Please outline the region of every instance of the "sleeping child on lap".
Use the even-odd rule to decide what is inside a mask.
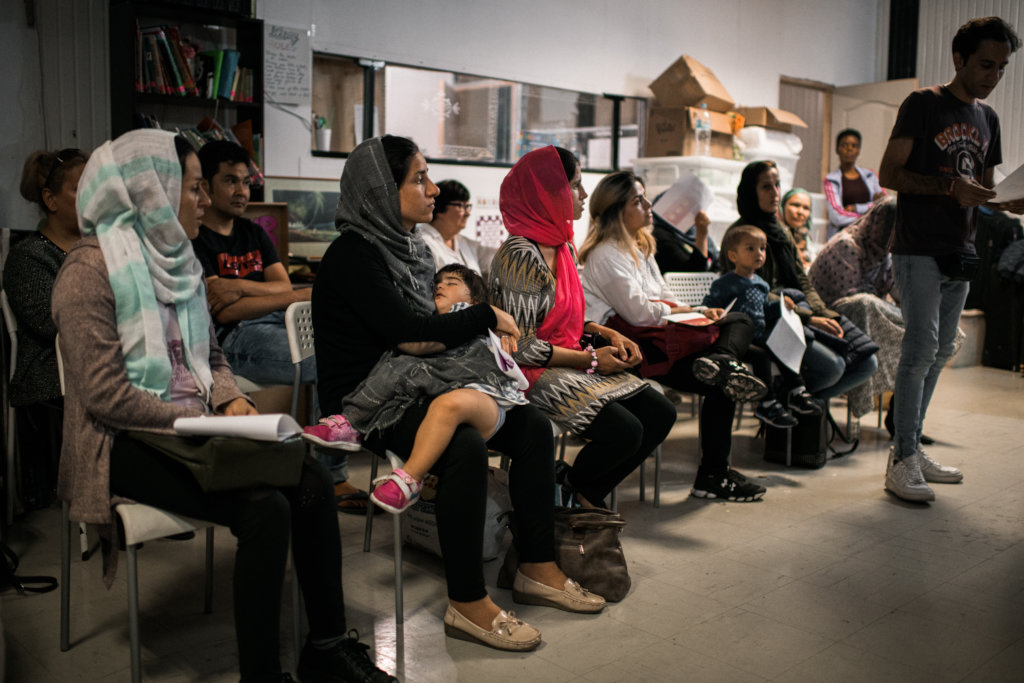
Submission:
[[[306,427],[304,437],[323,446],[352,450],[358,449],[362,436],[391,427],[398,422],[408,407],[421,400],[434,397],[417,432],[411,454],[403,466],[394,470],[371,494],[370,499],[377,505],[395,514],[402,512],[418,498],[425,476],[440,457],[460,424],[470,424],[487,440],[501,428],[507,409],[528,403],[523,391],[528,385],[525,378],[492,333],[447,351],[440,342],[415,342],[399,344],[397,350],[382,357],[370,374],[343,402],[343,414],[328,416],[317,425]],[[441,269],[435,277],[435,304],[439,315],[486,301],[486,287],[480,275],[459,264],[452,264]]]

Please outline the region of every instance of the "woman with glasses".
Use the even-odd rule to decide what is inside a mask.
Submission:
[[[455,180],[444,180],[437,183],[439,194],[436,199],[431,223],[418,225],[420,233],[430,250],[437,270],[449,264],[456,263],[463,265],[486,277],[495,249],[483,246],[476,240],[462,233],[465,229],[472,210],[469,190],[461,183]]]
[[[70,248],[80,237],[75,206],[77,186],[88,155],[78,149],[65,149],[57,152],[37,151],[29,156],[24,165],[20,188],[22,196],[39,207],[42,217],[35,231],[14,245],[7,260],[3,275],[3,286],[18,327],[18,352],[10,388],[10,401],[17,411],[17,426],[23,457],[21,467],[22,504],[26,510],[44,508],[52,501],[56,485],[60,443],[60,428],[63,402],[59,384],[54,343],[56,329],[51,317],[50,299],[54,280]]]

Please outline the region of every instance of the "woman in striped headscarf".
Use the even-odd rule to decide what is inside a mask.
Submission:
[[[211,331],[202,270],[190,245],[210,200],[203,189],[198,156],[184,139],[159,130],[138,130],[102,145],[93,153],[80,179],[78,198],[79,223],[83,238],[71,249],[54,285],[52,306],[66,377],[65,430],[57,494],[70,504],[70,519],[98,525],[108,541],[112,541],[113,506],[128,499],[229,527],[238,540],[233,585],[234,608],[240,672],[242,681],[292,680],[280,671],[278,637],[281,595],[289,538],[309,620],[309,637],[299,662],[300,677],[311,680],[394,681],[368,658],[365,646],[346,636],[338,526],[329,474],[318,463],[305,463],[299,485],[286,489],[255,488],[211,493],[202,491],[187,467],[129,436],[125,430],[171,433],[175,418],[213,413],[242,416],[256,411],[241,393]],[[111,585],[117,557],[110,542],[104,544],[104,579]]]

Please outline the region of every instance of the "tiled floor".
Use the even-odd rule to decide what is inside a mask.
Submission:
[[[544,643],[532,654],[508,654],[444,637],[441,620],[446,600],[439,561],[413,550],[406,550],[406,626],[395,632],[389,517],[378,516],[373,551],[361,552],[361,518],[341,515],[348,620],[375,649],[379,663],[407,681],[760,681],[1017,681],[1024,660],[1024,377],[981,367],[944,371],[926,429],[939,442],[928,451],[939,460],[965,469],[966,484],[937,486],[938,501],[928,506],[901,503],[881,490],[888,441],[866,415],[859,450],[819,471],[789,470],[762,462],[749,417],[735,436],[735,464],[769,488],[765,501],[754,504],[708,503],[686,496],[695,468],[695,424],[686,405],[666,446],[661,509],[637,501],[637,476],[620,488],[620,510],[629,523],[622,540],[634,582],[629,596],[594,617],[523,605],[517,612],[544,632]],[[201,615],[201,543],[151,543],[140,553],[144,676],[151,681],[236,680],[230,598],[231,538],[220,532],[217,557],[218,586],[213,616]],[[7,591],[0,602],[6,635],[7,681],[128,681],[123,574],[109,592],[102,588],[98,558],[73,564],[72,650],[61,654],[58,647],[58,593],[23,597]],[[23,574],[57,574],[57,510],[31,515],[11,532],[11,544],[22,556]],[[290,642],[282,642],[282,662],[291,666],[294,654]],[[509,592],[493,589],[498,603],[514,608]],[[486,565],[492,587],[497,562]],[[355,471],[359,482],[368,476],[362,464]],[[833,408],[842,423],[845,412],[839,404]]]

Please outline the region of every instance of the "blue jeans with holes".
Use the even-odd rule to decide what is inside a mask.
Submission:
[[[294,379],[294,368],[289,350],[284,311],[277,311],[254,319],[242,321],[225,337],[222,348],[234,373],[259,384],[292,384]],[[329,471],[335,483],[348,480],[348,453],[332,451],[325,453],[317,448],[316,457]],[[310,356],[301,363],[301,379],[303,383],[316,383],[316,368],[315,357]],[[313,415],[320,417],[317,391],[313,388]]]
[[[956,332],[969,289],[969,282],[952,280],[940,272],[934,258],[930,256],[896,254],[892,256],[901,298],[901,308],[906,331],[903,340],[894,391],[899,400],[895,402],[895,435],[896,457],[910,456],[917,450],[926,413],[941,370],[954,352]]]

